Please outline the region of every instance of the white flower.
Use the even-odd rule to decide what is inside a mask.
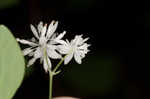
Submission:
[[[75,36],[75,37],[70,43],[67,39],[66,42],[62,42],[61,44],[63,45],[58,45],[59,49],[59,52],[62,54],[67,54],[67,55],[64,60],[64,64],[68,64],[70,60],[74,57],[75,61],[79,64],[83,63],[82,62],[81,60],[85,57],[85,53],[86,54],[89,52],[88,47],[91,45],[86,43],[85,42],[90,38],[86,38],[84,39],[83,40],[82,35],[79,35]]]
[[[54,33],[58,25],[58,22],[52,21],[48,27],[47,29],[47,25],[46,23],[43,27],[43,22],[40,22],[37,27],[37,29],[32,25],[30,25],[31,29],[33,33],[36,38],[35,40],[34,36],[31,40],[31,41],[24,40],[22,39],[18,39],[17,37],[17,41],[21,42],[20,43],[29,45],[30,47],[23,50],[23,53],[24,55],[33,56],[33,58],[29,60],[28,64],[26,65],[28,66],[32,65],[39,57],[42,63],[43,61],[43,65],[46,72],[47,72],[50,67],[51,69],[51,62],[49,58],[56,59],[60,59],[61,57],[61,55],[56,51],[57,49],[57,45],[56,45],[58,41],[61,42],[63,42],[63,40],[61,40],[63,36],[64,36],[66,32],[65,31],[57,36],[56,33]],[[48,61],[48,65],[47,63]]]

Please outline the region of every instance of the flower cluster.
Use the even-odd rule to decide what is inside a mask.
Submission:
[[[43,66],[45,71],[48,72],[49,69],[50,71],[52,66],[50,58],[51,59],[62,59],[63,54],[64,55],[66,56],[64,59],[64,64],[68,64],[73,57],[74,57],[77,63],[81,64],[81,61],[89,51],[88,48],[90,45],[86,43],[85,42],[89,39],[87,38],[83,39],[81,34],[76,36],[75,37],[70,43],[68,39],[64,40],[62,39],[66,33],[66,31],[65,31],[62,33],[58,34],[55,32],[57,28],[58,24],[58,22],[56,21],[52,21],[49,26],[47,24],[43,24],[43,22],[40,22],[37,27],[37,29],[32,25],[30,25],[32,31],[35,37],[34,37],[29,41],[22,39],[17,38],[17,41],[23,44],[26,44],[30,46],[30,47],[24,49],[23,52],[24,55],[27,55],[32,57],[29,61],[27,65],[27,66],[31,66],[37,59],[40,59],[41,63],[43,63]]]

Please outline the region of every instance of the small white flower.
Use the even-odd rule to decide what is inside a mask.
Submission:
[[[82,35],[77,35],[73,40],[72,39],[70,43],[67,39],[66,42],[59,42],[63,45],[58,45],[59,49],[59,52],[62,54],[67,54],[67,55],[64,60],[64,64],[68,64],[73,57],[74,57],[75,61],[79,64],[83,63],[82,62],[81,60],[85,57],[85,53],[86,54],[89,52],[88,47],[91,45],[86,43],[85,42],[90,38],[86,38],[84,39],[83,40]]]
[[[64,36],[66,32],[65,31],[57,36],[56,33],[54,33],[58,25],[58,22],[52,21],[50,25],[49,25],[47,30],[47,25],[46,23],[43,27],[43,22],[41,22],[38,24],[37,29],[32,25],[30,25],[31,29],[33,33],[36,38],[33,37],[31,40],[32,41],[29,41],[17,38],[17,41],[21,42],[20,43],[29,45],[30,47],[23,50],[23,53],[24,55],[33,56],[33,58],[29,60],[28,64],[26,65],[28,66],[32,65],[39,57],[42,63],[43,61],[43,65],[46,72],[47,72],[50,67],[51,69],[51,62],[49,58],[56,59],[60,59],[61,57],[61,55],[56,51],[57,49],[57,42],[63,42],[63,40],[61,40],[63,36]],[[47,61],[48,60],[49,66],[48,68]],[[46,53],[47,55],[44,54]]]

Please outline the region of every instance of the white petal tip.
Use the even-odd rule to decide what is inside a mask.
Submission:
[[[69,63],[64,62],[64,65],[67,65]]]
[[[17,38],[15,39],[18,41],[21,39]]]
[[[27,67],[28,67],[32,66],[28,64]]]
[[[45,70],[45,73],[48,73],[48,70]]]

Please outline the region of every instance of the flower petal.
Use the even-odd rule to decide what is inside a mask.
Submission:
[[[50,58],[56,59],[60,59],[61,57],[61,55],[60,54],[56,52],[55,46],[51,45],[52,46],[47,47],[47,53]]]
[[[28,68],[29,66],[33,65],[33,64],[36,60],[36,58],[32,57],[34,58],[30,59],[27,65]]]
[[[33,36],[31,39],[32,42],[36,42],[36,40]]]
[[[45,37],[47,26],[47,25],[46,23],[42,29],[41,33],[41,37]]]
[[[56,38],[56,40],[59,40],[63,38],[63,37],[66,33],[66,31],[62,32],[64,33],[59,34]]]
[[[63,40],[56,40],[49,42],[52,44],[56,44],[67,45],[67,43]]]
[[[30,27],[34,35],[38,40],[39,38],[39,36],[37,31],[35,27],[31,24]]]
[[[86,42],[89,38],[87,38],[83,39],[82,36],[79,40],[78,45],[81,45]]]
[[[34,57],[38,59],[39,58],[43,56],[41,51],[39,47],[37,47],[34,53]]]
[[[16,40],[21,43],[24,44],[26,44],[32,46],[37,46],[37,44],[26,40],[17,38]]]
[[[77,35],[74,40],[76,43],[76,44],[80,45],[84,42],[82,42],[83,40],[82,35]]]
[[[57,47],[57,51],[61,53],[62,54],[68,54],[70,50],[71,50],[69,46],[63,45],[58,45]]]
[[[88,39],[89,41],[89,37],[88,37],[84,39],[83,42],[83,43],[87,41]]]
[[[87,50],[90,45],[91,44],[83,43],[82,45],[78,47],[78,48],[82,50],[83,48],[83,50]]]
[[[41,35],[41,32],[43,28],[43,23],[44,22],[40,21],[37,28],[38,28],[39,35],[40,33]]]
[[[48,72],[48,69],[51,69],[51,65],[52,65],[50,60],[47,56],[47,62],[45,58],[44,59],[43,65],[45,72]],[[48,65],[47,63],[48,61]]]
[[[82,54],[76,51],[74,54],[74,57],[77,63],[80,64],[81,64],[81,56],[80,55]]]
[[[69,54],[65,57],[64,62],[65,65],[69,63],[73,57],[73,52]]]
[[[31,46],[30,48],[26,48],[22,51],[24,55],[25,56],[31,53],[32,51],[33,53],[33,50]]]
[[[45,36],[49,39],[55,31],[58,25],[58,21],[54,22],[56,21],[52,21],[48,28],[47,35]]]

